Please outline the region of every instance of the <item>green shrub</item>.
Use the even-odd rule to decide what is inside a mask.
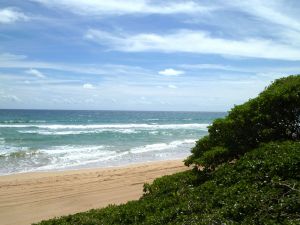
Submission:
[[[202,165],[210,166],[206,159],[207,151],[215,151],[214,148],[218,146],[229,150],[226,154],[220,151],[220,155],[214,154],[216,160],[210,159],[213,169],[218,163],[222,163],[239,157],[249,150],[259,146],[260,143],[279,140],[300,140],[300,75],[296,75],[278,79],[267,88],[257,97],[243,104],[234,107],[225,118],[215,120],[208,130],[208,135],[200,140],[192,150],[192,155],[185,161],[186,165]]]

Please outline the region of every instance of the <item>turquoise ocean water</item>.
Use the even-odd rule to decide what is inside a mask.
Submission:
[[[27,110],[0,110],[0,175],[24,172],[58,170],[85,168],[117,166],[135,163],[171,159],[184,158],[190,154],[190,150],[194,145],[196,140],[207,134],[207,127],[215,118],[224,117],[226,113],[206,112],[149,112],[127,111],[81,111]]]

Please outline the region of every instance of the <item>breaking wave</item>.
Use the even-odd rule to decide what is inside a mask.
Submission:
[[[26,124],[0,124],[0,127],[5,128],[33,128],[46,129],[53,130],[72,129],[76,129],[80,130],[87,129],[128,129],[133,128],[133,129],[137,128],[144,129],[195,129],[197,128],[202,129],[206,129],[209,124],[202,124],[194,123],[192,124],[139,124],[101,124],[79,125],[74,125],[52,124],[48,125]]]

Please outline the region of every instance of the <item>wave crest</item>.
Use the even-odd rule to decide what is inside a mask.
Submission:
[[[72,129],[76,130],[93,129],[128,129],[132,128],[149,129],[195,129],[197,128],[202,129],[206,129],[209,124],[190,123],[192,124],[100,124],[78,125],[74,125],[52,124],[45,125],[29,124],[0,124],[0,127],[5,128],[35,128],[44,129],[55,130]]]

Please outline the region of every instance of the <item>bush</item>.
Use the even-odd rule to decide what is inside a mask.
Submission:
[[[196,166],[200,165],[211,166],[213,168],[218,164],[238,158],[246,152],[256,147],[261,143],[279,140],[300,140],[300,75],[278,79],[267,88],[256,98],[252,99],[245,103],[234,107],[225,118],[215,120],[208,130],[208,135],[200,140],[192,150],[192,155],[185,161],[186,165],[196,164]],[[220,150],[218,155],[215,147],[226,149],[226,154]],[[214,154],[215,160],[211,157],[207,159],[208,154]],[[208,153],[210,151],[215,153]]]

